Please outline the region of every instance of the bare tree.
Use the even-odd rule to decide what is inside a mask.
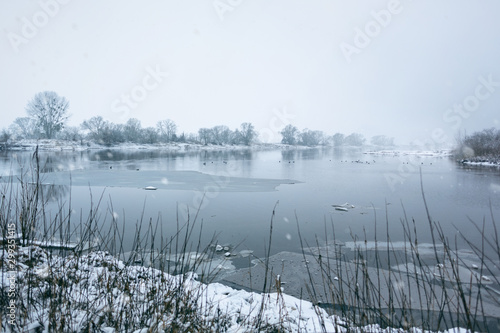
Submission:
[[[6,145],[10,142],[12,135],[12,133],[5,129],[2,129],[2,132],[0,134],[0,144],[5,145]]]
[[[73,141],[78,142],[76,141],[81,141],[83,137],[79,127],[70,126],[66,126],[63,130],[57,133],[56,138],[68,141]]]
[[[210,134],[212,133],[211,129],[205,128],[200,128],[198,131],[199,140],[205,145],[207,145],[211,140],[212,135]]]
[[[500,129],[490,128],[489,129],[485,129],[479,132],[475,132],[470,135],[465,135],[462,144],[462,151],[463,147],[467,147],[472,150],[475,156],[493,156],[497,159],[500,154]]]
[[[95,116],[87,120],[85,120],[81,125],[82,128],[89,131],[89,137],[93,140],[100,140],[102,137],[103,131],[108,127],[108,123],[100,116]]]
[[[336,146],[340,146],[344,145],[345,135],[341,133],[335,133],[332,137],[333,145]]]
[[[323,143],[324,135],[323,131],[305,129],[299,135],[300,139],[300,143],[301,145],[310,146],[315,146],[319,145]]]
[[[125,137],[125,125],[121,124],[115,124],[110,122],[106,122],[106,124],[98,141],[100,144],[109,145],[125,142],[126,138]]]
[[[138,119],[134,118],[130,118],[126,123],[123,129],[124,131],[123,133],[126,141],[131,142],[139,142],[141,135],[141,123]]]
[[[352,133],[346,137],[344,141],[346,145],[353,146],[363,146],[366,141],[366,140],[362,134],[356,133]]]
[[[254,126],[250,123],[245,122],[240,125],[240,132],[239,130],[241,142],[245,145],[249,145],[255,141],[257,136],[257,132],[255,131]]]
[[[221,125],[212,128],[211,131],[212,138],[213,143],[219,145],[226,144],[230,143],[232,134],[230,129],[227,126]]]
[[[162,120],[157,123],[157,128],[161,137],[168,142],[172,141],[175,137],[177,129],[177,126],[174,121],[173,121],[169,119],[165,119],[167,120]]]
[[[153,144],[158,142],[159,135],[158,133],[158,129],[153,127],[149,127],[142,129],[142,136],[141,141],[144,143],[149,144]]]
[[[281,143],[286,144],[295,145],[297,142],[298,131],[297,127],[294,126],[290,124],[288,124],[288,125],[284,127],[282,131],[279,133],[283,136],[282,137]]]
[[[68,113],[69,103],[66,98],[60,96],[54,92],[50,91],[45,91],[36,94],[33,99],[29,101],[26,107],[26,111],[30,117],[36,120],[37,127],[42,135],[49,139],[53,138],[57,132],[63,129],[65,123],[69,117]]]
[[[184,136],[184,141],[180,141],[182,142],[186,142],[193,143],[199,142],[198,136],[194,133],[188,133],[186,134],[182,133],[180,137],[181,140]]]
[[[32,118],[28,117],[19,117],[15,119],[13,123],[10,127],[10,129],[13,133],[15,137],[20,137],[25,139],[29,139],[35,137],[37,133],[36,125],[36,121]]]

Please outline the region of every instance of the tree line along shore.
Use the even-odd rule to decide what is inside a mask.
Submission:
[[[32,142],[43,139],[65,141],[71,146],[77,145],[84,146],[98,145],[108,147],[126,144],[160,145],[169,144],[185,144],[223,146],[251,146],[259,143],[259,132],[251,122],[244,122],[234,130],[225,125],[219,125],[208,128],[201,128],[195,133],[179,132],[177,124],[171,118],[158,121],[155,126],[143,127],[139,119],[131,118],[122,124],[109,121],[100,116],[94,116],[77,126],[67,126],[69,115],[69,100],[52,91],[45,91],[36,94],[27,104],[25,108],[27,116],[16,118],[12,124],[0,131],[0,150],[33,146]],[[383,135],[374,135],[369,141],[360,133],[345,134],[338,132],[331,135],[318,130],[305,129],[301,130],[289,123],[278,132],[281,137],[280,143],[286,145],[312,147],[310,146],[361,147],[367,145],[386,148],[395,147],[394,138]],[[454,156],[462,163],[478,163],[500,165],[500,129],[490,128],[467,135],[459,133],[456,138]]]
[[[179,133],[177,124],[171,118],[158,121],[155,126],[143,127],[139,119],[131,118],[122,124],[114,123],[99,116],[95,116],[82,122],[79,126],[67,126],[69,115],[69,101],[65,98],[52,91],[45,91],[37,94],[28,102],[25,108],[27,116],[16,118],[12,124],[0,132],[0,144],[5,148],[22,140],[53,139],[83,143],[83,141],[92,142],[100,145],[111,146],[123,143],[148,144],[167,143],[190,143],[206,145],[244,145],[248,146],[259,142],[259,132],[251,122],[243,122],[239,128],[231,129],[223,124],[209,128],[201,128],[195,133]],[[368,141],[362,134],[358,133],[345,134],[337,133],[330,135],[318,130],[305,129],[301,130],[289,123],[279,131],[282,144],[309,146],[327,145],[342,146],[362,146]],[[372,137],[370,141],[372,145],[388,147],[394,146],[394,138],[383,135],[377,135]]]

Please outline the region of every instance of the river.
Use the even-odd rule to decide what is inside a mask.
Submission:
[[[348,242],[354,239],[387,241],[387,234],[392,242],[404,241],[403,221],[415,222],[420,243],[433,242],[421,189],[422,183],[431,221],[439,224],[445,237],[454,245],[456,240],[459,247],[465,246],[461,234],[476,245],[483,239],[471,221],[481,226],[485,220],[485,235],[493,235],[494,231],[491,215],[500,221],[500,170],[496,168],[466,167],[447,157],[402,154],[367,154],[363,149],[337,149],[328,147],[304,149],[168,150],[151,150],[143,149],[40,152],[40,166],[51,218],[56,216],[61,205],[67,210],[71,201],[72,221],[74,226],[87,218],[90,207],[99,205],[98,219],[105,222],[115,220],[124,234],[124,247],[131,248],[136,228],[149,223],[160,226],[163,234],[169,237],[189,219],[197,223],[192,236],[197,243],[201,225],[201,240],[203,244],[209,243],[215,233],[218,243],[242,250],[252,250],[256,256],[263,256],[268,245],[271,218],[273,222],[271,254],[282,251],[301,252],[298,225],[303,239],[310,246],[332,240]],[[0,159],[0,173],[5,181],[10,174],[18,175],[28,168],[33,151],[1,152]]]

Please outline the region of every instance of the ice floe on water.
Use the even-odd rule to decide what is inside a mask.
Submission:
[[[348,212],[350,208],[351,209],[355,208],[355,206],[351,204],[346,202],[347,203],[341,204],[332,204],[332,207],[336,208],[334,209],[338,211]]]
[[[244,258],[247,257],[251,256],[254,252],[253,250],[243,250],[239,251],[240,256]]]
[[[20,247],[16,258],[17,266],[16,280],[18,285],[17,297],[23,299],[24,312],[11,320],[7,315],[2,317],[2,331],[9,332],[31,331],[35,332],[64,331],[82,332],[88,330],[106,332],[122,331],[139,332],[151,331],[160,332],[169,331],[176,326],[178,330],[241,332],[272,329],[290,332],[344,332],[348,331],[393,332],[389,327],[384,329],[377,325],[354,327],[338,316],[329,314],[323,309],[310,302],[293,297],[281,292],[260,293],[237,290],[219,283],[204,284],[198,281],[195,273],[172,275],[153,268],[141,266],[128,265],[105,252],[92,252],[85,255],[63,257],[52,255],[38,247]],[[9,288],[10,284],[6,272],[2,271],[2,288]],[[184,257],[199,260],[199,254],[192,253]],[[445,332],[462,332],[463,330],[451,329]],[[422,332],[416,329],[411,332]]]
[[[434,254],[435,250],[439,252],[443,251],[443,244],[422,243],[418,244],[416,248],[411,246],[408,242],[400,241],[393,241],[389,242],[379,241],[348,241],[343,243],[343,246],[352,250],[358,249],[367,250],[372,250],[387,251],[388,247],[392,251],[398,251],[396,250],[406,251],[410,252],[417,249],[420,255],[430,254]]]
[[[377,322],[380,315],[390,310],[402,313],[425,311],[423,315],[428,324],[436,326],[439,321],[439,307],[444,300],[455,306],[446,308],[446,320],[459,317],[463,310],[456,303],[460,299],[453,276],[464,280],[462,286],[472,300],[471,309],[478,305],[479,290],[488,289],[481,293],[481,309],[478,313],[493,317],[492,322],[498,321],[498,285],[494,277],[489,282],[476,273],[471,279],[476,279],[472,285],[468,285],[473,270],[461,265],[456,276],[452,274],[452,266],[447,263],[443,265],[443,275],[450,273],[448,279],[434,274],[437,270],[436,264],[429,264],[399,263],[394,257],[392,266],[381,262],[379,266],[373,264],[369,254],[365,253],[368,257],[350,256],[341,252],[339,248],[350,251],[340,244],[333,248],[317,248],[314,255],[308,254],[308,248],[305,253],[281,252],[266,259],[254,259],[252,268],[241,268],[223,278],[222,283],[249,291],[261,291],[267,274],[269,290],[278,288],[288,295],[310,301],[325,309],[341,309],[347,301],[349,306],[364,314],[372,322]],[[418,298],[418,290],[427,296]],[[380,298],[375,308],[371,302],[375,301]],[[417,321],[424,317],[417,315]]]
[[[418,275],[430,281],[436,279],[445,281],[451,283],[457,283],[457,281],[462,281],[470,285],[476,285],[480,284],[484,286],[493,284],[492,279],[486,275],[482,275],[470,268],[460,264],[453,264],[448,263],[444,264],[437,264],[433,266],[426,266],[416,265],[412,263],[408,263],[390,267],[394,271],[412,275]]]
[[[63,171],[44,174],[44,182],[52,184],[71,186],[91,186],[135,188],[147,190],[196,190],[200,188],[209,189],[210,191],[225,192],[259,192],[274,191],[278,186],[286,184],[295,184],[300,182],[296,180],[282,179],[251,178],[227,176],[222,177],[196,171],[185,171],[119,170],[110,169],[108,170],[87,170]],[[4,177],[2,181],[9,181],[8,177]]]
[[[124,252],[120,257],[127,263],[131,263],[148,267],[152,266],[163,269],[167,272],[172,273],[182,271],[188,268],[205,279],[213,280],[215,279],[220,280],[226,275],[234,272],[237,268],[233,261],[253,256],[254,250],[236,250],[230,245],[213,244],[202,252],[191,252],[172,254],[161,254],[157,250],[153,251],[142,249]]]

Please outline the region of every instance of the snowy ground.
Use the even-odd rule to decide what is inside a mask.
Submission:
[[[500,167],[500,156],[498,157],[487,156],[485,157],[477,156],[479,157],[474,157],[462,160],[459,162],[465,165],[478,166],[499,167]]]
[[[175,142],[171,143],[144,144],[128,143],[123,143],[110,146],[101,145],[90,141],[74,141],[51,139],[41,139],[39,140],[22,140],[11,144],[9,149],[14,150],[33,150],[38,146],[39,150],[48,151],[80,151],[94,149],[114,149],[119,150],[123,149],[140,150],[167,150],[178,151],[201,150],[234,150],[257,149],[265,150],[270,149],[309,149],[314,147],[276,143],[255,143],[250,146],[240,145],[215,145],[211,144],[205,145],[197,143],[179,143]],[[410,155],[438,157],[452,156],[452,149],[430,150],[403,150],[399,149],[383,150],[373,149],[364,153],[366,154],[398,156],[403,155]],[[374,146],[343,146],[340,148],[355,149],[372,149]]]
[[[29,332],[70,331],[78,332],[86,330],[106,332],[125,331],[135,332],[168,331],[175,326],[180,331],[200,331],[253,332],[259,330],[279,329],[285,332],[344,332],[348,330],[376,332],[402,332],[402,330],[384,329],[374,325],[355,329],[335,315],[331,316],[311,303],[280,293],[261,294],[232,289],[219,283],[205,284],[196,281],[196,274],[188,274],[173,276],[155,269],[138,266],[128,266],[105,252],[94,252],[78,257],[71,255],[64,258],[50,254],[40,247],[19,247],[15,257],[7,258],[7,251],[2,251],[2,291],[16,291],[12,294],[3,292],[3,302],[8,297],[2,318],[2,332]],[[467,332],[462,329],[453,329],[446,332]],[[422,332],[418,328],[410,332]],[[15,267],[10,266],[15,262]]]
[[[254,149],[284,149],[292,147],[298,149],[302,148],[305,149],[309,147],[291,146],[282,144],[264,143],[255,144],[251,146],[239,145],[205,145],[194,143],[169,143],[147,144],[125,143],[109,146],[101,145],[88,141],[71,141],[51,139],[43,139],[39,140],[23,140],[14,143],[8,148],[11,150],[34,150],[38,146],[39,150],[48,151],[79,151],[104,149],[129,150],[166,150],[179,151],[202,150],[243,150],[251,148]]]
[[[385,155],[386,156],[396,156],[394,157],[403,156],[408,156],[406,155],[425,157],[444,157],[453,156],[453,151],[448,149],[443,149],[441,150],[384,150],[368,151],[364,153],[366,154],[377,155],[381,156]]]
[[[364,154],[369,154],[377,156],[392,156],[397,157],[404,156],[427,157],[451,157],[455,154],[452,149],[444,149],[440,150],[378,150],[368,151]],[[460,164],[475,166],[500,167],[500,156],[477,156],[469,158],[460,160]]]

